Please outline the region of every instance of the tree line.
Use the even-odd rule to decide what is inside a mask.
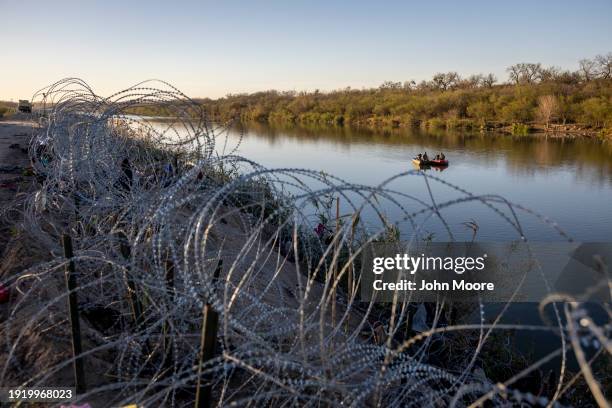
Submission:
[[[477,74],[464,77],[453,71],[434,74],[430,80],[397,82],[385,81],[378,88],[362,89],[348,88],[324,92],[318,90],[307,92],[268,90],[264,92],[231,94],[219,99],[197,99],[214,119],[221,120],[240,119],[244,121],[271,122],[341,126],[347,124],[374,127],[417,127],[444,129],[484,129],[494,127],[507,127],[520,133],[528,131],[530,127],[569,126],[591,130],[607,135],[612,135],[612,53],[578,61],[578,69],[574,71],[544,66],[540,63],[518,63],[507,68],[507,80],[500,83],[494,74]],[[144,115],[171,116],[173,111],[166,106],[149,105],[131,108],[132,113]],[[15,110],[12,103],[0,103],[0,116]]]
[[[577,71],[563,70],[557,67],[545,67],[539,63],[518,63],[507,68],[508,80],[500,83],[494,74],[479,74],[463,77],[456,72],[436,73],[430,80],[397,82],[386,81],[376,88],[366,89],[348,88],[326,92],[303,92],[271,90],[253,93],[230,94],[223,98],[200,100],[212,116],[222,120],[237,118],[248,121],[336,125],[352,124],[374,126],[419,126],[431,128],[485,128],[490,126],[572,124],[608,131],[612,126],[612,52],[592,59],[579,60]]]

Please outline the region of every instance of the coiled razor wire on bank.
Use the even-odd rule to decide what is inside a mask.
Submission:
[[[611,353],[610,325],[596,325],[580,301],[550,295],[539,307],[556,311],[549,327],[500,324],[501,315],[485,316],[483,305],[475,305],[480,323],[440,324],[449,306],[442,301],[427,310],[431,326],[415,335],[408,322],[420,305],[397,301],[384,307],[358,299],[360,250],[369,242],[398,239],[398,223],[405,224],[417,240],[425,220],[437,218],[446,228],[450,242],[454,233],[443,216],[443,209],[462,203],[486,206],[515,230],[517,239],[527,240],[519,221],[521,213],[535,216],[566,239],[571,240],[555,223],[498,195],[477,196],[421,171],[409,171],[392,177],[376,186],[356,185],[317,171],[298,169],[268,169],[237,154],[227,139],[228,124],[216,124],[209,119],[205,108],[165,82],[147,81],[105,98],[98,96],[83,81],[70,77],[37,92],[40,126],[33,135],[29,152],[40,186],[26,201],[23,224],[30,238],[53,257],[5,281],[20,294],[13,299],[7,319],[2,322],[3,352],[0,368],[0,383],[30,387],[73,384],[70,353],[61,236],[70,235],[74,244],[87,390],[79,399],[110,407],[131,403],[147,406],[193,406],[198,378],[212,390],[212,406],[439,406],[514,405],[555,406],[582,374],[597,404],[607,405],[602,384],[595,376],[583,349],[597,346],[596,356]],[[512,330],[555,333],[558,337],[558,348],[501,383],[493,383],[477,368],[478,355],[494,333]],[[513,385],[555,358],[561,363],[553,391],[543,396],[525,392]],[[198,371],[203,306],[209,303],[220,318],[215,356]],[[459,336],[466,344],[453,351],[454,367],[440,367],[429,358],[434,344],[455,342]],[[448,202],[436,202],[431,191],[438,184],[456,190],[460,197]],[[397,179],[430,193],[428,201],[392,188]],[[152,122],[136,114],[162,106],[170,119]],[[565,365],[570,353],[576,355],[582,373],[569,375]],[[222,260],[221,276],[213,277]],[[134,298],[142,308],[136,316]]]

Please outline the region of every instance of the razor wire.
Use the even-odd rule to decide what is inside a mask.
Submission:
[[[462,203],[485,206],[516,232],[517,239],[527,241],[520,219],[531,215],[569,241],[569,235],[545,217],[497,195],[479,195],[417,170],[395,175],[375,186],[354,184],[320,171],[292,168],[270,169],[237,154],[239,150],[228,141],[228,123],[214,123],[203,105],[163,81],[146,81],[108,97],[98,96],[84,81],[69,77],[36,93],[40,127],[34,132],[28,152],[40,185],[26,200],[22,221],[29,237],[51,254],[51,260],[9,278],[5,284],[16,288],[19,294],[2,326],[5,358],[0,361],[0,383],[45,386],[67,374],[74,359],[66,353],[39,356],[40,362],[20,367],[19,360],[42,338],[65,345],[68,338],[65,304],[68,295],[61,287],[66,259],[62,256],[61,235],[73,236],[79,286],[78,297],[84,323],[84,359],[88,368],[88,390],[79,400],[102,398],[111,406],[134,403],[146,406],[191,406],[198,377],[210,386],[217,406],[474,406],[488,401],[494,405],[527,403],[536,406],[556,406],[569,379],[565,367],[569,352],[578,353],[580,367],[598,404],[607,404],[600,383],[595,379],[582,349],[595,348],[605,355],[611,353],[610,323],[597,326],[577,299],[544,298],[541,309],[554,308],[554,318],[547,327],[500,324],[502,314],[486,317],[482,303],[476,305],[478,324],[441,324],[449,305],[441,301],[427,312],[432,325],[421,333],[409,334],[408,325],[419,305],[397,301],[386,307],[359,300],[359,261],[363,247],[372,242],[398,239],[398,235],[420,240],[425,220],[435,219],[445,226],[448,241],[454,240],[453,230],[443,215],[445,209]],[[511,329],[558,334],[559,349],[502,383],[494,383],[477,373],[477,356],[493,333]],[[537,396],[512,387],[515,382],[558,355],[562,364],[554,394]],[[209,303],[219,316],[217,354],[197,371],[203,306]],[[434,345],[456,341],[456,333],[471,343],[458,354],[456,368],[440,367],[428,357]],[[430,201],[396,189],[393,184],[399,180],[429,192]],[[460,197],[444,202],[434,201],[432,191],[437,186],[454,189]],[[161,107],[166,117],[154,124],[138,112]],[[213,275],[221,260],[223,268],[218,279]],[[133,301],[140,303],[141,311],[136,317]],[[342,211],[333,204],[342,201]],[[399,232],[400,222],[408,231]]]

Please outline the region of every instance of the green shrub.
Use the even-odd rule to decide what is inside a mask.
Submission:
[[[533,113],[534,103],[529,100],[525,98],[514,100],[502,108],[502,119],[507,122],[529,122],[533,117]]]
[[[493,103],[486,101],[481,100],[469,105],[467,108],[467,114],[471,117],[478,120],[482,124],[486,123],[486,122],[495,118],[495,107]]]
[[[347,89],[325,92],[287,92],[271,91],[232,95],[215,100],[201,100],[208,111],[222,119],[228,119],[238,116],[246,120],[327,124],[333,126],[356,124],[375,126],[399,126],[404,127],[419,126],[432,129],[479,129],[495,122],[507,125],[514,123],[526,124],[535,122],[544,124],[541,109],[538,113],[538,103],[544,96],[551,95],[555,97],[554,121],[562,123],[576,123],[589,125],[597,128],[610,127],[612,123],[612,79],[599,78],[591,81],[566,82],[549,80],[531,84],[485,86],[462,88],[458,86],[444,90],[426,86],[416,88]]]
[[[403,114],[400,119],[402,124],[408,127],[414,128],[415,127],[419,127],[421,123],[421,121],[419,118],[409,114]]]
[[[530,128],[528,125],[520,123],[513,123],[511,126],[510,130],[512,134],[512,135],[519,136],[525,136],[529,134]]]
[[[471,130],[476,129],[479,127],[477,123],[470,119],[465,119],[451,118],[446,120],[446,129],[463,130]]]
[[[433,129],[431,130],[441,129],[445,129],[446,127],[446,121],[440,118],[432,118],[424,122],[427,129]]]
[[[608,99],[601,97],[593,97],[582,102],[580,106],[582,113],[581,117],[582,117],[584,123],[592,126],[601,127],[612,124],[612,102]]]

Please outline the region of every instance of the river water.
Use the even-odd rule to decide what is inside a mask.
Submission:
[[[375,186],[395,174],[416,169],[410,159],[419,152],[426,152],[431,156],[442,150],[451,163],[444,171],[424,170],[428,174],[475,194],[496,194],[549,218],[549,223],[520,209],[518,215],[524,236],[533,241],[557,241],[565,239],[549,224],[554,222],[571,237],[578,241],[610,241],[612,233],[612,144],[584,138],[556,138],[540,136],[528,136],[516,137],[499,134],[428,133],[418,130],[373,131],[365,129],[335,128],[325,129],[294,127],[279,128],[261,124],[234,126],[229,133],[227,151],[240,142],[236,153],[271,168],[301,168],[321,170],[352,182]],[[448,207],[441,212],[458,239],[470,237],[473,231],[465,227],[464,222],[475,221],[479,226],[477,240],[494,241],[514,240],[520,237],[516,230],[489,208],[477,203],[472,202]],[[421,177],[404,177],[392,186],[431,201]],[[441,203],[462,196],[458,192],[436,181],[430,183],[435,201]],[[437,234],[437,240],[446,240],[444,227],[436,218],[431,218],[425,227],[425,231]],[[390,206],[388,218],[394,221],[394,209]]]

